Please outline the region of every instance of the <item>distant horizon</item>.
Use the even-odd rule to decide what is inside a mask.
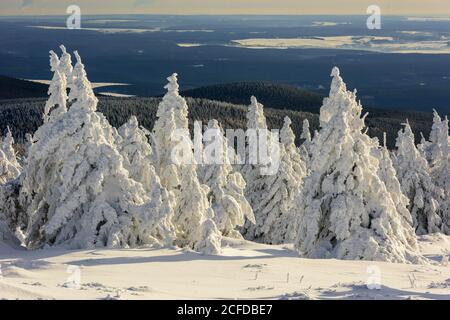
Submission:
[[[429,110],[431,106],[450,110],[450,74],[446,66],[450,65],[450,18],[436,15],[387,15],[382,18],[382,31],[368,29],[366,22],[368,15],[266,14],[239,15],[187,14],[91,14],[81,16],[81,31],[71,30],[66,25],[67,16],[60,15],[22,16],[0,16],[2,42],[4,49],[0,54],[0,68],[5,75],[25,79],[47,79],[51,78],[47,52],[52,49],[59,53],[58,45],[63,44],[71,51],[77,49],[81,53],[93,82],[127,83],[132,85],[108,88],[104,91],[125,95],[152,96],[164,94],[165,77],[175,71],[179,74],[183,90],[216,84],[246,81],[264,81],[298,86],[310,90],[323,90],[329,83],[329,76],[332,65],[339,65],[351,88],[358,88],[362,103],[368,107],[392,108],[398,110]]]
[[[228,13],[218,14],[209,14],[205,13],[193,14],[188,13],[184,14],[180,13],[175,14],[165,13],[90,13],[82,15],[87,16],[154,16],[224,16],[255,16],[278,17],[289,17],[289,16],[293,17],[310,16],[308,17],[319,16],[331,16],[329,17],[336,16],[343,17],[347,16],[360,17],[367,16],[367,14],[342,14],[338,13],[334,14],[321,14],[317,13],[305,14],[284,14],[280,13],[276,14],[243,13],[241,14]],[[382,16],[399,17],[419,17],[442,18],[450,18],[450,14],[415,14],[411,13],[399,14],[389,14],[387,13]],[[44,17],[67,17],[69,14],[27,14],[17,15],[13,14],[9,15],[8,14],[4,15],[0,13],[0,17],[31,17],[35,16]]]
[[[288,15],[365,15],[368,8],[373,5],[379,6],[383,15],[403,16],[407,15],[436,16],[450,16],[450,0],[429,0],[425,2],[421,0],[379,0],[375,3],[371,0],[346,0],[342,1],[330,0],[322,0],[314,2],[303,0],[107,0],[92,1],[88,0],[77,0],[75,3],[71,0],[1,0],[0,5],[0,16],[54,16],[65,15],[68,7],[72,5],[80,6],[82,14],[91,15],[104,15],[121,14],[125,15],[138,14],[167,15]]]

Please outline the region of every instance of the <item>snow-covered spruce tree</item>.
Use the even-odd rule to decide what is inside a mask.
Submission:
[[[267,183],[267,176],[262,175],[261,172],[262,165],[258,163],[251,163],[250,159],[251,157],[250,152],[256,153],[255,149],[250,150],[251,146],[257,145],[257,141],[249,142],[249,135],[247,135],[245,162],[241,169],[242,174],[246,182],[245,195],[253,210],[255,218],[255,222],[247,220],[241,232],[246,239],[251,240],[256,240],[261,237],[261,231],[260,229],[264,223],[266,217],[262,217],[260,204],[262,199],[264,198],[264,191],[268,190]],[[251,99],[251,103],[248,108],[247,115],[247,131],[253,130],[256,136],[258,135],[260,131],[267,131],[268,129],[263,110],[263,105],[257,101],[256,97],[252,96]]]
[[[156,124],[159,127],[158,134],[153,134],[153,138],[155,148],[154,149],[155,168],[161,180],[162,185],[171,192],[175,206],[181,179],[179,170],[180,168],[172,161],[172,152],[177,144],[173,136],[176,129],[174,114],[174,110],[169,110],[167,115],[158,119]],[[166,140],[163,140],[161,135],[164,133],[166,134]]]
[[[311,157],[310,152],[310,147],[312,140],[310,131],[310,127],[308,119],[304,119],[303,123],[302,132],[300,139],[303,141],[299,148],[298,148],[300,155],[304,162],[306,167],[306,172],[308,169],[309,164],[308,163]]]
[[[176,73],[166,79],[170,82],[165,86],[167,92],[158,107],[157,118],[153,131],[155,146],[156,170],[160,177],[162,185],[171,193],[171,203],[175,213],[172,221],[176,231],[176,237],[175,244],[183,247],[187,247],[208,254],[216,254],[220,253],[221,234],[213,220],[214,214],[211,208],[207,196],[210,189],[205,185],[201,185],[198,178],[194,161],[193,147],[188,128],[188,108],[185,99],[179,95],[179,87]]]
[[[312,139],[311,138],[310,127],[308,119],[304,119],[302,129],[302,133],[300,138],[304,140],[306,142],[311,142]]]
[[[158,174],[164,187],[171,191],[178,189],[181,181],[179,169],[174,163],[172,156],[172,152],[177,144],[173,136],[174,132],[178,129],[184,129],[188,128],[188,114],[186,101],[179,94],[179,86],[177,82],[177,74],[173,74],[167,78],[168,83],[165,87],[167,92],[158,107],[157,114],[157,119],[154,126],[153,132],[153,136],[155,144],[155,156],[156,160],[155,167]]]
[[[27,218],[18,200],[19,199],[20,189],[19,172],[15,166],[8,160],[4,152],[0,148],[0,243],[5,242],[17,244],[21,244],[18,238],[21,234],[21,232],[26,226]]]
[[[450,192],[450,177],[449,173],[450,157],[450,150],[449,127],[449,121],[446,115],[445,119],[440,119],[440,117],[435,110],[435,114],[434,118],[437,118],[436,128],[432,128],[432,134],[430,134],[431,150],[432,150],[431,157],[431,166],[432,176],[436,184],[440,187],[449,192]]]
[[[443,156],[444,151],[445,153],[445,148],[448,148],[448,143],[444,144],[442,143],[443,137],[443,133],[448,137],[448,126],[445,134],[444,129],[445,124],[441,118],[436,110],[433,110],[433,122],[432,127],[429,138],[430,142],[426,140],[422,134],[422,138],[421,143],[418,147],[422,152],[426,159],[429,163],[430,167],[434,167],[435,165],[439,165]]]
[[[23,176],[23,170],[22,165],[18,162],[13,145],[14,141],[11,131],[8,126],[6,135],[1,142],[0,149],[0,235],[0,243],[3,237],[5,241],[16,244],[20,243],[23,239],[22,231],[26,227],[27,217],[19,201],[20,193],[20,187]]]
[[[251,102],[247,114],[247,135],[246,162],[242,169],[243,174],[247,184],[245,194],[252,207],[255,217],[256,224],[248,220],[244,226],[242,233],[246,239],[266,242],[270,243],[275,242],[279,243],[280,239],[271,239],[273,238],[271,229],[276,228],[275,223],[281,223],[275,219],[279,214],[279,206],[289,198],[287,190],[281,191],[287,185],[283,183],[284,176],[280,175],[280,161],[283,157],[284,150],[279,142],[268,129],[263,110],[263,105],[259,103],[255,97],[251,97]],[[275,162],[278,162],[278,172],[271,174],[265,174],[266,168],[276,167]],[[260,144],[261,139],[267,140],[265,144]],[[257,137],[257,141],[252,141],[252,136]],[[274,158],[278,154],[278,159]]]
[[[152,163],[152,148],[148,141],[148,137],[151,133],[145,128],[140,126],[136,117],[132,116],[129,121],[120,127],[118,131],[121,138],[117,143],[119,146],[119,150],[124,159],[123,166],[128,171],[130,178],[142,184],[146,192],[151,195],[151,199],[155,199],[159,204],[154,206],[165,213],[165,218],[160,223],[162,227],[160,226],[160,238],[163,238],[165,233],[174,231],[171,220],[173,216],[172,200],[169,192],[163,187]],[[169,234],[172,238],[174,235]]]
[[[301,145],[298,149],[302,158],[306,165],[307,165],[308,162],[310,157],[311,157],[309,153],[309,148],[311,144],[311,132],[309,128],[309,123],[308,119],[304,119],[306,120],[303,120],[303,124],[302,133],[300,137],[303,141]]]
[[[132,116],[126,123],[119,128],[119,133],[122,139],[120,143],[120,151],[124,158],[124,166],[128,171],[131,178],[141,183],[147,191],[151,191],[153,188],[156,180],[159,179],[156,174],[155,169],[152,163],[152,148],[148,141],[148,137],[150,133],[147,129],[140,127],[136,117]]]
[[[70,89],[72,85],[73,81],[73,73],[72,75],[73,70],[71,56],[66,50],[65,46],[60,44],[60,48],[62,52],[62,54],[59,60],[59,70],[60,74],[65,76],[66,80],[67,87]]]
[[[1,143],[0,154],[0,184],[4,184],[11,180],[15,179],[20,175],[22,168],[17,159],[15,150],[13,146],[14,140],[11,132],[8,126],[7,132]]]
[[[442,231],[447,234],[450,234],[450,180],[449,135],[449,126],[447,116],[442,120],[435,109],[434,113],[432,129],[430,135],[430,141],[426,141],[422,135],[422,142],[420,146],[422,153],[427,159],[430,165],[430,175],[435,185],[442,190],[443,194],[439,199],[441,216],[443,220]]]
[[[24,238],[23,231],[27,228],[28,219],[25,208],[22,206],[20,189],[21,191],[21,185],[24,175],[23,174],[16,178],[0,185],[0,241],[1,243],[3,233],[4,240],[12,241],[16,244],[23,242]],[[0,150],[0,158],[2,153]]]
[[[397,177],[397,173],[394,167],[392,159],[389,151],[387,147],[387,142],[386,133],[384,133],[383,146],[373,149],[373,153],[377,158],[379,162],[378,175],[383,183],[384,183],[388,192],[391,196],[396,206],[397,210],[402,216],[408,222],[413,226],[411,214],[408,209],[409,201],[408,197],[404,195],[399,181]],[[376,138],[375,143],[378,144],[378,140]]]
[[[228,142],[224,135],[224,133],[217,120],[211,120],[208,124],[206,133],[203,160],[202,165],[199,165],[197,170],[200,182],[206,185],[210,188],[208,195],[209,200],[214,213],[214,220],[222,235],[235,238],[242,238],[242,236],[236,228],[244,225],[246,218],[254,223],[255,220],[252,209],[245,197],[244,192],[246,184],[241,174],[237,172],[233,172],[233,168],[230,162],[228,152]]]
[[[404,129],[399,131],[396,143],[397,148],[394,159],[394,164],[403,192],[409,199],[409,204],[408,208],[411,213],[413,221],[413,225],[418,235],[421,235],[440,231],[442,220],[439,214],[439,204],[438,200],[442,195],[442,190],[435,185],[430,177],[428,164],[425,158],[419,152],[414,143],[414,135],[409,124],[406,123]]]
[[[441,128],[438,141],[441,146],[441,160],[432,169],[432,174],[437,185],[439,187],[443,189],[443,197],[440,202],[440,207],[441,215],[443,220],[442,231],[449,236],[450,232],[450,150],[449,127],[449,121],[447,117],[441,122]]]
[[[77,96],[73,95],[74,101],[69,110],[51,121],[44,123],[33,136],[35,141],[30,150],[22,192],[28,195],[28,212],[29,220],[26,236],[26,243],[31,249],[47,245],[65,245],[75,248],[102,247],[123,247],[150,244],[164,244],[172,241],[170,226],[164,223],[171,214],[171,208],[161,204],[162,200],[156,197],[162,193],[156,188],[152,191],[151,199],[141,184],[131,179],[123,165],[124,160],[117,149],[116,142],[118,134],[101,113],[96,112],[97,102],[79,55],[75,52],[77,62],[73,72]]]
[[[324,99],[320,117],[321,130],[314,138],[312,149],[311,171],[304,181],[295,212],[298,217],[298,233],[295,245],[301,255],[312,258],[331,258],[361,260],[375,260],[395,262],[421,262],[422,258],[418,252],[414,231],[410,225],[398,211],[393,199],[378,175],[379,163],[378,159],[372,155],[372,149],[376,147],[373,140],[363,132],[365,125],[361,113],[362,107],[356,100],[356,94],[348,91],[340,75],[339,69],[335,67],[331,74],[333,78],[329,97]]]
[[[189,154],[183,156],[187,159],[192,158],[192,144],[188,128],[188,108],[185,99],[179,95],[179,87],[176,73],[167,78],[168,83],[165,87],[168,91],[158,106],[157,117],[153,130],[155,169],[161,180],[162,185],[173,194],[174,207],[176,204],[180,187],[182,166],[187,164],[181,164],[174,162],[174,152],[180,144],[187,143],[186,148],[180,148]]]
[[[20,183],[19,178],[21,174],[22,168],[18,162],[16,156],[13,146],[14,140],[8,126],[7,133],[0,146],[0,240],[13,241],[18,244],[19,242],[15,234],[17,230],[18,234],[24,228],[26,223],[26,216],[23,212],[18,200],[19,196]]]
[[[421,137],[421,141],[420,144],[417,145],[417,148],[423,158],[424,157],[428,162],[429,158],[427,154],[427,150],[429,142],[427,141],[422,132],[420,132]]]
[[[293,183],[298,186],[306,175],[307,168],[298,151],[298,149],[295,144],[295,135],[291,127],[291,120],[289,117],[285,117],[283,126],[280,132],[280,140],[285,152],[287,157],[282,159],[286,159],[292,169],[292,173],[290,173],[294,175]]]
[[[154,130],[156,142],[158,145],[163,146],[165,141],[167,137],[163,135],[163,133],[158,132],[158,129],[163,128],[164,120],[170,117],[169,116],[170,111],[173,110],[174,114],[174,119],[176,128],[188,128],[188,108],[186,100],[181,96],[179,94],[178,74],[174,73],[169,77],[167,78],[168,84],[164,87],[167,91],[160,104],[159,103],[157,114],[158,120],[155,124]]]
[[[25,133],[25,138],[24,153],[21,159],[21,161],[22,167],[26,167],[29,151],[34,142],[33,139],[33,135],[29,133]]]
[[[50,51],[50,62],[51,70],[54,74],[48,90],[49,99],[47,101],[45,105],[43,118],[45,122],[49,121],[51,115],[56,118],[59,114],[67,112],[66,102],[68,98],[67,93],[67,87],[66,76],[60,72],[60,61],[57,55],[52,51]]]
[[[267,216],[264,223],[262,240],[266,243],[277,244],[286,243],[286,234],[289,226],[292,221],[291,210],[300,187],[306,174],[306,167],[295,144],[295,136],[290,126],[292,121],[286,116],[280,135],[281,142],[280,149],[280,165],[278,173],[272,177],[275,179],[272,183],[270,191],[267,195],[267,203],[263,212]]]
[[[175,212],[174,223],[177,233],[175,244],[181,247],[187,247],[206,254],[219,254],[221,251],[221,233],[213,221],[214,213],[208,200],[208,196],[209,188],[205,185],[200,184],[194,165],[183,166],[181,174],[180,194]]]

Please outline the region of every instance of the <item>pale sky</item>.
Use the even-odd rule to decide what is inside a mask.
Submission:
[[[291,14],[295,15],[308,14],[322,14],[365,15],[367,7],[374,4],[380,6],[382,14],[393,15],[437,15],[450,16],[450,0],[0,0],[0,15],[66,15],[66,8],[73,4],[80,6],[82,14]]]

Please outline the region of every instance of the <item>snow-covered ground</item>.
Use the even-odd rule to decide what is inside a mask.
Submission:
[[[363,261],[317,260],[300,258],[287,246],[272,246],[227,239],[223,240],[224,250],[222,256],[207,256],[177,249],[125,249],[117,250],[107,249],[72,251],[61,249],[49,249],[29,251],[0,244],[0,298],[15,299],[232,299],[450,299],[450,266],[441,265],[442,254],[450,252],[450,236],[434,235],[420,237],[421,251],[435,264],[425,265],[413,265]],[[381,288],[370,290],[366,287],[368,283],[381,283]]]

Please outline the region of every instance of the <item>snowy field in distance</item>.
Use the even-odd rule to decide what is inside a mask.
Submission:
[[[131,95],[118,93],[110,92],[98,92],[98,94],[99,94],[112,97],[124,98],[135,97],[135,95]]]
[[[119,86],[128,86],[131,84],[123,83],[104,82],[92,82],[91,84],[93,89],[102,88],[102,87]],[[51,82],[51,80],[33,79],[24,79],[24,80],[33,82],[38,83],[49,85]]]
[[[61,249],[49,249],[34,251],[15,250],[0,244],[0,298],[9,299],[222,299],[404,299],[450,299],[450,266],[439,265],[443,252],[450,252],[450,236],[434,235],[420,237],[420,245],[423,253],[432,260],[436,261],[436,265],[409,265],[362,261],[318,260],[300,258],[287,247],[263,245],[245,241],[225,240],[225,247],[223,256],[204,256],[196,253],[172,249],[128,249],[114,250],[108,249],[69,251]],[[367,271],[370,266],[379,267],[382,289],[370,291],[365,284],[370,275]],[[67,284],[78,275],[77,266],[80,274],[79,289],[70,288]]]
[[[390,36],[324,36],[320,37],[298,38],[256,38],[232,40],[232,43],[240,47],[251,49],[287,49],[291,48],[302,49],[331,49],[354,50],[361,50],[386,53],[396,53],[403,54],[407,53],[426,54],[446,54],[450,53],[448,45],[449,38],[444,36],[439,40],[423,40],[419,41],[413,40],[405,40],[401,41]],[[406,34],[421,35],[418,33],[413,33],[406,31]]]

